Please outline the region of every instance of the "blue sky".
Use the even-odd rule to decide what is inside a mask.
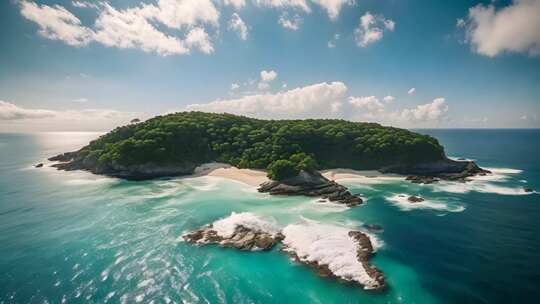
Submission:
[[[136,117],[145,118],[172,111],[197,110],[234,113],[265,118],[335,117],[411,128],[434,127],[540,127],[540,0],[488,1],[326,0],[194,0],[80,1],[8,1],[0,2],[0,131],[89,130],[106,130]]]

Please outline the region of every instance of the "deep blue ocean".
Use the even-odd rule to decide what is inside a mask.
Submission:
[[[398,303],[534,303],[540,298],[540,194],[524,192],[526,187],[540,191],[540,130],[416,130],[436,137],[445,147],[448,156],[475,160],[479,165],[493,171],[492,175],[465,184],[445,182],[433,185],[417,185],[395,178],[348,178],[339,181],[366,198],[366,204],[352,209],[322,204],[306,197],[272,197],[257,193],[254,187],[217,177],[179,178],[137,182],[131,182],[79,172],[61,172],[47,166],[46,157],[79,148],[100,134],[83,133],[0,134],[0,303]],[[383,225],[384,232],[373,233],[382,245],[371,262],[384,272],[389,288],[383,293],[375,293],[317,276],[314,271],[292,261],[277,248],[269,252],[244,252],[212,246],[196,247],[181,241],[183,233],[232,214],[230,212],[251,212],[265,218],[271,218],[281,225],[309,220],[331,225],[362,229],[366,223]],[[413,206],[399,199],[403,195],[422,195],[426,201]],[[44,161],[45,168],[36,169],[31,165]]]

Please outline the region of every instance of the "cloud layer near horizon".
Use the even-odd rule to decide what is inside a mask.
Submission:
[[[415,126],[420,126],[426,123],[431,125],[439,123],[444,120],[448,111],[448,106],[443,98],[436,98],[431,102],[419,105],[414,108],[403,108],[399,110],[389,110],[387,106],[395,103],[396,98],[392,96],[385,96],[380,99],[376,96],[348,96],[348,88],[343,82],[335,81],[314,84],[273,93],[269,92],[262,92],[230,99],[219,99],[207,103],[191,104],[179,111],[198,111],[220,113],[228,113],[268,119],[338,118],[359,121],[368,121],[404,127]],[[68,126],[72,124],[78,124],[91,121],[95,126],[97,121],[120,124],[125,124],[134,117],[145,118],[153,114],[125,112],[104,109],[66,110],[59,111],[43,109],[30,109],[21,107],[9,102],[0,101],[0,122],[8,123],[21,122],[54,122]],[[268,83],[277,77],[276,71],[264,71],[261,75],[261,83]]]
[[[146,114],[133,112],[125,112],[108,109],[95,109],[67,110],[31,109],[18,106],[13,103],[0,100],[0,124],[2,130],[45,131],[75,130],[82,131],[88,131],[109,129],[126,124],[133,118],[145,118]],[[44,129],[36,126],[46,126]]]
[[[439,123],[445,119],[449,108],[444,98],[436,98],[431,102],[410,109],[406,108],[395,111],[388,110],[386,105],[395,100],[394,96],[384,96],[381,101],[377,96],[347,96],[348,87],[342,82],[336,81],[319,83],[275,93],[261,93],[230,99],[219,99],[208,103],[192,104],[181,110],[190,111],[199,111],[219,113],[229,113],[261,118],[280,119],[325,118],[341,118],[353,120],[371,121],[400,126],[420,125],[424,123]]]

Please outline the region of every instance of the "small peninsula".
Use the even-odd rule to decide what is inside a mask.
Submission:
[[[352,194],[344,187],[322,176],[317,170],[340,168],[359,170],[377,170],[383,173],[393,173],[408,175],[408,180],[417,183],[431,183],[442,179],[460,181],[466,181],[467,177],[490,172],[479,168],[473,161],[457,161],[447,158],[443,148],[435,138],[403,129],[383,126],[375,123],[354,122],[336,119],[264,120],[229,114],[219,114],[199,112],[181,112],[161,116],[119,127],[91,142],[80,150],[51,157],[49,161],[58,161],[53,166],[62,170],[85,170],[93,173],[133,180],[140,180],[193,174],[197,167],[210,162],[226,163],[238,168],[266,170],[268,176],[272,181],[262,184],[258,191],[281,195],[298,195],[317,196],[353,207],[362,203],[361,198]]]

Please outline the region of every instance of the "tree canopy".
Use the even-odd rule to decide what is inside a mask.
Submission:
[[[282,120],[263,120],[228,114],[217,114],[198,112],[181,112],[155,117],[146,121],[119,127],[95,140],[79,152],[83,157],[95,160],[102,166],[114,162],[123,166],[149,163],[170,164],[192,163],[199,164],[213,161],[224,162],[242,168],[268,169],[270,177],[278,179],[301,170],[309,170],[333,168],[376,169],[389,165],[404,164],[412,164],[437,160],[444,158],[444,150],[435,138],[402,129],[382,126],[375,123],[366,123],[332,119]]]

